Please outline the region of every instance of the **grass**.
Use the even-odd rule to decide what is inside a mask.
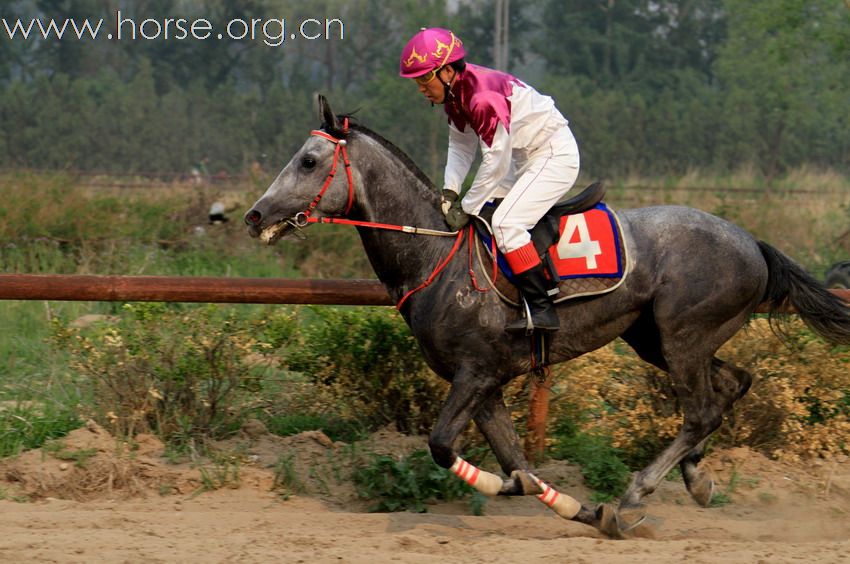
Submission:
[[[4,328],[4,334],[0,341],[0,401],[29,400],[39,397],[43,398],[47,390],[63,404],[76,400],[72,391],[60,388],[67,379],[67,356],[49,345],[52,329],[51,321],[55,319],[76,319],[85,314],[92,313],[112,314],[116,308],[116,304],[81,302],[14,301],[0,301],[0,323]]]
[[[320,430],[333,441],[353,442],[363,437],[367,431],[356,423],[325,415],[318,415],[302,413],[279,413],[266,417],[264,422],[270,433],[280,436],[286,436],[295,435],[305,431]]]
[[[716,508],[725,506],[733,503],[729,494],[725,492],[715,492],[710,500],[709,507]]]
[[[850,226],[850,181],[835,172],[803,167],[791,171],[771,184],[749,167],[730,174],[716,175],[695,171],[683,175],[653,178],[631,177],[610,183],[608,201],[616,208],[663,204],[687,205],[713,213],[736,224],[788,254],[809,269],[818,277],[822,277],[831,264],[850,257],[850,241],[846,236]]]
[[[290,495],[304,491],[305,487],[299,476],[295,467],[295,456],[292,452],[279,455],[274,467],[274,472],[273,489],[278,492],[282,499],[288,499]]]
[[[776,503],[778,499],[777,495],[770,492],[759,492],[758,497],[760,502],[766,505],[770,505]]]
[[[724,491],[715,491],[713,494],[708,507],[721,507],[732,503],[732,496],[740,485],[742,477],[734,465],[730,474],[729,480],[724,489]]]
[[[211,463],[198,466],[200,485],[189,497],[194,498],[202,493],[225,488],[239,488],[241,484],[240,473],[240,469],[241,465],[238,457],[220,453],[210,453]]]
[[[28,496],[20,495],[9,495],[4,489],[0,488],[0,501],[5,500],[12,501],[18,503],[28,503],[32,500]]]
[[[623,494],[630,478],[630,471],[627,465],[623,462],[621,453],[612,446],[609,438],[597,435],[592,435],[579,431],[572,421],[564,419],[558,422],[552,437],[553,443],[550,449],[550,454],[553,458],[567,460],[581,467],[581,473],[587,486],[593,490],[593,502],[609,502]]]
[[[79,468],[84,468],[88,460],[95,456],[98,452],[96,448],[69,450],[61,440],[55,440],[49,442],[44,445],[44,451],[50,454],[55,458],[63,461],[74,462],[75,466]]]
[[[82,422],[71,408],[18,404],[4,409],[0,409],[0,458],[18,454],[24,450],[38,448],[53,439],[64,437],[68,432],[81,426]]]

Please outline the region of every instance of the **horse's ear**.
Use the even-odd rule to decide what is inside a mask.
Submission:
[[[331,130],[339,130],[340,126],[336,116],[330,106],[330,105],[324,95],[318,94],[319,111],[322,124]]]

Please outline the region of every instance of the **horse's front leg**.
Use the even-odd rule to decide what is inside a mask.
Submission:
[[[431,452],[438,464],[448,468],[478,491],[486,495],[536,495],[538,499],[562,517],[595,527],[607,535],[613,537],[621,538],[621,526],[617,512],[611,505],[601,505],[593,509],[586,507],[571,497],[556,490],[532,474],[521,448],[520,441],[502,396],[501,388],[496,382],[489,395],[481,396],[474,402],[477,408],[459,407],[471,396],[470,391],[476,387],[456,379],[431,437]],[[504,474],[511,476],[507,480],[474,466],[455,454],[451,446],[469,420],[463,417],[462,413],[470,413],[495,454]],[[438,460],[435,452],[443,453],[443,461]],[[441,429],[452,429],[442,433]],[[442,440],[442,446],[435,448]],[[452,463],[448,464],[450,454]]]
[[[499,380],[493,377],[480,377],[467,367],[457,372],[452,382],[449,394],[429,438],[429,446],[432,457],[437,464],[450,470],[485,495],[497,495],[501,489],[503,480],[494,474],[481,470],[462,459],[454,450],[454,442],[469,422],[479,411],[488,398],[499,389]]]
[[[541,488],[530,478],[530,469],[520,444],[520,440],[503,399],[501,388],[487,398],[474,418],[475,423],[486,439],[492,450],[504,474],[511,477],[503,482],[499,495],[509,495],[516,496],[537,494],[541,493]]]

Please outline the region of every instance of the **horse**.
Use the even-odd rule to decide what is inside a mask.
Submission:
[[[784,254],[730,222],[698,210],[681,206],[659,206],[617,210],[631,265],[622,285],[605,294],[562,301],[557,307],[561,329],[550,336],[550,364],[571,360],[621,337],[645,361],[670,374],[682,409],[683,423],[675,439],[650,463],[634,475],[619,504],[584,505],[536,477],[525,457],[502,395],[502,386],[532,369],[527,337],[507,333],[503,327],[522,313],[477,283],[489,268],[464,259],[474,238],[448,232],[436,187],[405,153],[377,133],[334,112],[325,97],[318,96],[321,127],[314,131],[244,217],[250,235],[271,244],[311,223],[344,222],[355,225],[374,272],[398,306],[431,369],[451,386],[428,441],[432,458],[487,495],[536,495],[562,517],[593,526],[609,537],[622,538],[647,515],[643,500],[677,464],[689,493],[700,506],[709,505],[714,482],[699,466],[710,434],[720,426],[723,416],[750,388],[751,373],[714,356],[718,349],[747,323],[759,304],[768,303],[772,319],[790,306],[823,338],[838,343],[850,343],[850,308]],[[453,443],[472,420],[489,444],[506,478],[484,471],[461,459]]]

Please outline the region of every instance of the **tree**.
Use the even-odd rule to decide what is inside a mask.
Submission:
[[[579,75],[589,77],[598,87],[641,87],[646,95],[663,86],[671,72],[689,69],[709,78],[712,65],[725,28],[721,0],[578,0],[571,2],[547,0],[543,6],[541,33],[532,43],[532,48],[545,59],[550,72],[571,76]]]
[[[72,29],[69,25],[62,39],[38,39],[32,42],[36,47],[35,55],[39,60],[39,66],[56,72],[60,72],[72,78],[95,75],[101,68],[102,54],[107,47],[104,42],[99,42],[89,37],[79,39],[71,33]],[[68,20],[82,23],[85,19],[97,19],[103,4],[98,0],[36,0],[35,5],[43,20],[53,19],[59,25]]]
[[[850,89],[850,72],[845,41],[850,20],[850,12],[831,0],[724,0],[725,9],[731,14],[728,40],[721,50],[716,70],[727,93],[726,114],[733,117],[723,130],[722,147],[728,151],[751,143],[751,148],[746,154],[761,166],[767,178],[771,179],[788,167],[810,161],[848,165],[850,109],[845,96]],[[726,154],[731,162],[737,158],[736,153]]]
[[[537,2],[510,2],[506,0],[486,0],[482,1],[466,0],[459,3],[455,19],[457,23],[455,32],[461,35],[470,60],[476,63],[508,71],[516,71],[524,60],[526,48],[524,41],[525,35],[534,28],[532,21],[537,18],[529,17],[528,13],[535,11]]]

